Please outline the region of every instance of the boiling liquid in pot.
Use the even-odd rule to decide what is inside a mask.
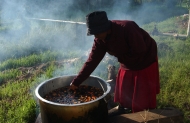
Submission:
[[[77,89],[73,90],[69,89],[69,86],[63,87],[52,91],[47,94],[46,94],[44,98],[49,101],[51,101],[56,103],[67,104],[77,104],[87,102],[94,100],[99,97],[103,95],[103,93],[104,93],[102,89],[90,86],[84,85],[80,85]]]

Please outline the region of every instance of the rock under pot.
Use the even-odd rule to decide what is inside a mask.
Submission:
[[[45,99],[44,98],[45,95],[54,90],[62,87],[69,86],[70,83],[76,75],[66,75],[68,76],[63,76],[50,79],[41,83],[41,84],[36,87],[35,93],[39,101],[41,115],[42,123],[104,123],[108,122],[107,117],[108,113],[107,104],[105,100],[105,96],[109,93],[111,88],[109,84],[107,82],[100,78],[95,76],[91,76],[80,85],[86,85],[96,87],[102,89],[104,92],[104,94],[98,98],[94,100],[88,102],[76,104],[62,104],[49,101]]]

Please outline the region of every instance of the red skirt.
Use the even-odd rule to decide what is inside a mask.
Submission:
[[[159,92],[160,91],[159,76],[158,62],[159,61],[155,62],[148,67],[142,70],[132,71],[134,70],[125,70],[121,68],[119,68],[119,70],[116,82],[115,91],[115,95],[114,100],[115,102],[119,102],[121,106],[132,109],[132,112],[136,112],[145,110],[149,109],[153,109],[156,108],[156,96]]]

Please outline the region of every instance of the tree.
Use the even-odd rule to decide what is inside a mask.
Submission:
[[[173,7],[177,5],[178,1],[179,0],[165,0],[165,3],[167,7]]]
[[[183,3],[187,6],[185,7],[189,9],[190,7],[190,0],[183,0]]]

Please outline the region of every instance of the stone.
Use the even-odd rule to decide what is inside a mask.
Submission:
[[[178,110],[179,109],[171,108],[167,108],[165,109],[153,109],[148,111],[144,111],[136,112],[137,113],[124,114],[116,116],[109,118],[109,123],[183,123],[183,113]],[[117,107],[114,108],[108,111],[111,112],[114,110],[117,110]]]
[[[42,123],[41,118],[41,114],[40,112],[35,122],[36,123]]]

